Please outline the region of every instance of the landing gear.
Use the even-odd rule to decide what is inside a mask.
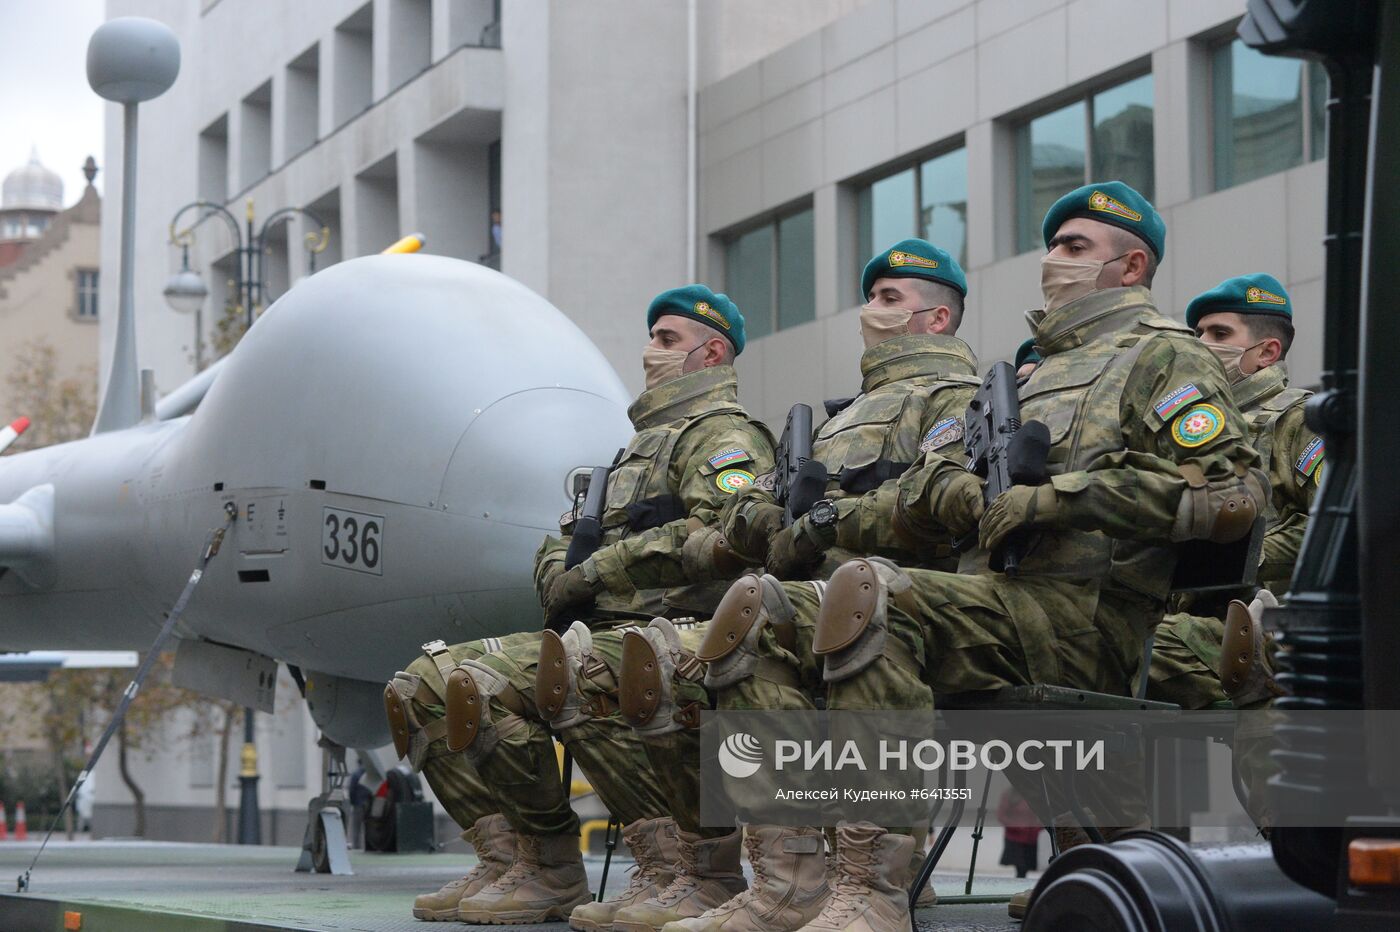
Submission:
[[[348,855],[343,809],[345,801],[344,786],[347,774],[345,756],[346,748],[331,741],[323,735],[317,742],[323,750],[323,769],[322,792],[309,802],[307,827],[304,835],[302,849],[295,871],[353,875]]]

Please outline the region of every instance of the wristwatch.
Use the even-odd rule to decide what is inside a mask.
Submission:
[[[838,512],[834,503],[828,499],[822,499],[815,502],[808,511],[807,517],[813,528],[824,531],[835,526],[838,516]]]

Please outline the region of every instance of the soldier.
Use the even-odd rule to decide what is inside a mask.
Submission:
[[[977,547],[962,556],[961,574],[901,567],[885,559],[855,559],[841,566],[826,585],[810,650],[821,660],[830,709],[927,709],[935,695],[1045,682],[1126,695],[1145,637],[1163,612],[1179,543],[1192,540],[1234,541],[1247,534],[1266,500],[1266,486],[1219,365],[1189,331],[1157,313],[1148,288],[1165,246],[1165,225],[1147,200],[1120,181],[1088,185],[1059,199],[1044,218],[1043,309],[1028,314],[1042,361],[1020,391],[1023,418],[1041,420],[1050,428],[1049,482],[1012,488],[984,510],[982,481],[937,450],[902,478],[894,516],[906,535],[935,542],[977,531]],[[806,929],[902,929],[910,921],[902,894],[913,841],[904,830],[851,821],[838,827],[836,892]],[[791,613],[787,604],[771,596],[755,601],[752,583],[742,580],[729,590],[711,629],[737,623],[730,606],[755,610],[762,628],[782,628]],[[989,571],[989,555],[1013,533],[1033,536],[1014,579]]]
[[[1187,709],[1202,709],[1231,698],[1237,708],[1252,709],[1267,705],[1280,692],[1269,673],[1259,618],[1263,605],[1275,604],[1271,593],[1286,590],[1300,547],[1322,467],[1323,442],[1304,422],[1303,407],[1312,392],[1290,387],[1283,366],[1294,335],[1291,300],[1279,281],[1269,274],[1257,273],[1231,278],[1193,299],[1187,307],[1186,322],[1222,363],[1235,400],[1245,417],[1251,443],[1259,453],[1272,487],[1259,578],[1258,604],[1252,613],[1234,612],[1236,634],[1227,636],[1225,604],[1192,603],[1192,612],[1168,615],[1157,632],[1150,671],[1149,698],[1176,703]],[[1263,785],[1274,770],[1268,758],[1268,742],[1251,742],[1247,731],[1237,735],[1236,760],[1250,790],[1251,812],[1262,828],[1268,824]],[[1232,649],[1222,652],[1222,641],[1232,641]]]
[[[778,601],[791,610],[769,626],[706,625],[701,644],[698,634],[672,635],[664,621],[624,636],[623,711],[643,735],[658,770],[677,776],[671,797],[678,807],[699,805],[698,749],[690,750],[697,721],[677,712],[707,702],[699,679],[720,693],[723,708],[810,708],[823,689],[820,667],[812,660],[811,643],[823,582],[780,583],[777,576],[824,579],[844,561],[858,555],[894,556],[912,565],[954,567],[949,542],[917,551],[894,533],[889,521],[900,475],[927,450],[961,456],[962,416],[978,382],[972,349],[955,336],[962,319],[967,280],[951,254],[925,241],[909,238],[870,259],[862,277],[861,333],[866,349],[861,359],[862,395],[827,405],[833,416],[816,432],[812,453],[827,469],[826,497],[788,528],[783,527],[784,510],[760,482],[725,506],[725,533],[736,553],[768,568],[769,576],[746,575],[725,600]],[[668,928],[746,930],[794,928],[816,917],[827,897],[825,843],[817,830],[753,824],[746,827],[746,843],[756,879],[752,889],[700,915],[668,904],[645,904],[620,911],[613,921],[617,932],[678,923]],[[722,649],[732,635],[740,646],[735,652]]]
[[[635,735],[618,717],[614,683],[621,660],[618,641],[587,644],[590,665],[579,673],[591,684],[587,704],[561,692],[537,693],[542,635],[527,635],[479,657],[467,657],[447,676],[445,729],[448,749],[464,751],[516,833],[517,856],[509,871],[459,901],[456,916],[462,921],[493,924],[544,921],[568,916],[575,929],[606,929],[618,907],[681,887],[710,906],[744,888],[738,831],[704,835],[675,829],[661,785]],[[661,293],[652,303],[647,316],[651,342],[643,353],[647,388],[628,411],[638,431],[614,465],[608,480],[601,546],[575,566],[565,567],[575,516],[565,515],[562,538],[548,537],[536,555],[535,578],[548,625],[557,631],[574,626],[573,640],[632,621],[707,617],[741,564],[715,546],[717,517],[723,502],[773,466],[772,436],[739,405],[732,361],[744,346],[744,319],[731,300],[698,284]],[[546,721],[553,717],[561,737],[613,816],[624,823],[624,837],[642,865],[626,889],[609,903],[590,904],[577,841],[579,824],[558,784]],[[554,632],[547,633],[549,644],[563,644]]]

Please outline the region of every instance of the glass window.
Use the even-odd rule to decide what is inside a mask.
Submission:
[[[777,280],[777,328],[782,329],[815,319],[814,278],[815,274],[813,212],[809,209],[782,219],[777,224],[778,271]]]
[[[1322,67],[1295,59],[1266,56],[1236,40],[1215,49],[1212,68],[1214,139],[1214,180],[1217,191],[1302,164],[1303,158],[1316,159],[1325,155],[1327,78]]]
[[[1063,194],[1086,183],[1086,104],[1081,101],[1030,121],[1022,127],[1018,148],[1018,186],[1021,220],[1020,246],[1023,251],[1041,247],[1040,223],[1050,206]]]
[[[1050,206],[1065,193],[1094,180],[1122,180],[1151,200],[1154,196],[1153,78],[1148,74],[1100,91],[1059,109],[1027,121],[1019,129],[1016,148],[1018,223],[1018,246],[1022,251],[1042,248],[1041,223]]]
[[[85,319],[96,319],[98,315],[98,271],[90,269],[79,269],[77,273],[76,281],[77,285],[77,317]]]
[[[862,269],[871,256],[906,238],[921,237],[950,252],[963,265],[966,261],[967,166],[965,149],[960,147],[916,164],[873,182],[858,191],[858,268]]]
[[[726,292],[745,316],[747,338],[752,339],[772,333],[773,251],[774,227],[770,224],[758,228],[737,237],[728,244],[726,252]]]
[[[1149,200],[1154,199],[1153,116],[1153,88],[1151,75],[1145,75],[1095,95],[1092,99],[1093,132],[1091,179],[1120,180],[1128,184]]]
[[[747,336],[752,339],[815,319],[815,276],[813,212],[807,209],[777,219],[740,235],[726,244],[726,292],[744,314]]]
[[[966,149],[961,148],[926,161],[920,167],[920,212],[919,217],[920,237],[949,251],[961,265],[966,265],[967,175]],[[878,248],[872,245],[871,254]]]

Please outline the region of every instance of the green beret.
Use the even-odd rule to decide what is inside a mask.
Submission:
[[[910,238],[899,242],[870,260],[864,269],[861,280],[862,298],[868,298],[876,280],[883,277],[918,277],[952,287],[965,297],[967,293],[967,284],[964,272],[955,259],[946,251],[922,239]]]
[[[1109,181],[1085,185],[1063,196],[1052,205],[1044,218],[1042,232],[1046,248],[1050,249],[1050,243],[1064,222],[1075,217],[1082,217],[1126,229],[1141,238],[1160,262],[1164,255],[1166,240],[1166,228],[1164,222],[1151,203],[1134,189],[1121,181]]]
[[[736,354],[742,353],[746,342],[744,317],[737,306],[725,294],[717,294],[703,284],[691,284],[663,292],[654,298],[649,308],[647,318],[648,332],[654,326],[658,318],[664,315],[676,315],[696,320],[718,331],[732,343]]]
[[[1291,321],[1292,311],[1290,298],[1279,280],[1267,273],[1253,273],[1227,279],[1211,289],[1193,298],[1187,306],[1186,315],[1187,325],[1195,329],[1202,316],[1224,311],[1246,314],[1261,314],[1281,316]]]
[[[1024,364],[1029,363],[1039,364],[1043,359],[1035,348],[1035,338],[1027,338],[1018,348],[1015,354],[1013,368],[1019,370]]]

